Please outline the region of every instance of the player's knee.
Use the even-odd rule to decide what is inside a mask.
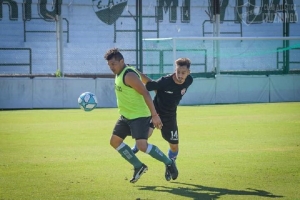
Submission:
[[[141,145],[143,146],[138,146],[138,149],[143,152],[146,152],[147,148],[145,145]]]
[[[144,152],[146,152],[147,148],[148,145],[146,140],[138,140],[136,143],[137,148],[141,151]]]
[[[124,141],[122,139],[114,135],[113,135],[110,140],[110,144],[113,148],[117,149],[116,148],[120,146],[120,144]]]
[[[178,152],[179,149],[178,144],[170,144],[170,150],[173,152]]]

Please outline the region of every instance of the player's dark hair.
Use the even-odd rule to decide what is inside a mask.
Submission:
[[[115,60],[119,61],[123,59],[124,59],[123,55],[121,54],[118,48],[114,48],[110,49],[106,52],[104,56],[105,60],[107,60],[107,61],[112,59],[115,58]]]
[[[176,60],[175,63],[176,65],[181,66],[187,66],[188,69],[190,69],[191,62],[190,59],[186,58],[180,58]]]

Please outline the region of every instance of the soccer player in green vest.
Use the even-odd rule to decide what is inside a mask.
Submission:
[[[131,136],[135,140],[137,148],[143,152],[148,154],[159,161],[163,162],[166,166],[165,177],[168,181],[170,174],[174,181],[178,175],[178,171],[174,161],[166,156],[157,146],[148,143],[149,122],[152,121],[154,127],[161,129],[163,125],[156,111],[150,95],[142,81],[141,77],[136,69],[125,64],[124,57],[117,48],[112,48],[106,52],[104,57],[111,70],[115,75],[115,93],[116,93],[118,109],[120,116],[115,125],[110,141],[110,145],[120,153],[123,158],[133,165],[134,169],[134,173],[130,182],[135,183],[140,177],[144,173],[148,170],[147,166],[139,160],[128,145],[124,143],[124,139],[128,136]]]

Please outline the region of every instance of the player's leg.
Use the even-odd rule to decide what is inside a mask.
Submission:
[[[179,145],[178,143],[176,144],[169,143],[170,149],[169,147],[168,153],[168,157],[172,159],[176,160],[179,150]]]
[[[134,120],[130,125],[132,133],[132,137],[136,139],[136,144],[139,150],[148,154],[155,159],[162,162],[171,169],[172,173],[175,176],[174,181],[177,177],[177,173],[178,174],[176,166],[173,160],[169,159],[158,147],[153,144],[149,144],[147,141],[148,137],[148,127],[150,119],[150,117],[148,118],[141,118],[138,120]]]
[[[135,153],[136,154],[139,150],[136,143],[135,144],[132,148],[131,148],[134,154]],[[150,126],[149,128],[148,137],[148,138],[151,137],[152,134],[154,130],[154,128]]]
[[[170,164],[171,162],[169,158],[163,153],[161,152],[159,148],[152,144],[149,144],[148,142],[149,126],[151,117],[141,117],[143,118],[136,119],[131,121],[130,124],[132,137],[135,138],[137,148],[141,151],[148,154],[158,160],[165,163],[166,164]]]
[[[178,172],[177,167],[175,163],[175,160],[168,158],[158,147],[153,144],[149,144],[148,142],[147,147],[147,148],[145,152],[155,159],[164,163],[166,167],[166,171],[165,176],[166,180],[169,181],[171,180],[171,177],[174,181],[178,176]],[[143,147],[137,146],[140,147],[140,150],[144,152],[145,149],[142,148]],[[145,146],[144,144],[141,146]],[[139,144],[138,142],[137,145]]]
[[[175,160],[177,157],[179,150],[179,134],[178,129],[176,116],[170,116],[166,117],[161,117],[162,121],[164,125],[161,130],[162,137],[169,143],[168,157]]]
[[[141,175],[147,170],[147,166],[142,163],[135,155],[131,150],[131,149],[128,145],[123,142],[127,135],[130,135],[130,129],[126,121],[127,120],[122,117],[120,117],[115,126],[110,141],[110,145],[119,152],[124,159],[134,166],[135,171],[133,177],[133,178],[130,182],[134,183],[138,180]]]
[[[178,129],[177,125],[176,116],[171,116],[166,117],[161,117],[162,121],[164,125],[161,130],[162,137],[169,143],[170,148],[168,151],[168,156],[173,162],[174,168],[176,168],[176,164],[175,161],[177,157],[179,150],[178,146],[179,140]],[[166,166],[166,169],[165,176],[167,180],[171,180],[171,177],[174,181],[177,177],[178,175],[178,171],[177,169],[177,173],[173,173],[171,168],[173,167],[171,166]]]
[[[148,154],[157,160],[158,160],[166,164],[171,164],[171,160],[155,145],[153,144],[149,144],[147,141],[147,139],[139,139],[135,141],[137,146],[140,150],[141,151]]]

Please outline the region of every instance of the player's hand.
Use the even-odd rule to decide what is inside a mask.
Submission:
[[[156,114],[157,115],[153,115],[152,118],[152,122],[155,128],[160,129],[161,129],[163,125],[159,116]]]

